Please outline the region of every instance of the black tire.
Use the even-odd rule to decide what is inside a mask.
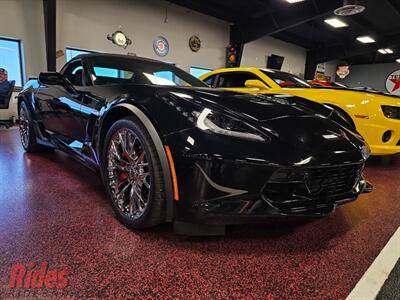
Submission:
[[[37,142],[36,134],[33,127],[33,121],[30,113],[24,101],[22,101],[20,105],[19,114],[19,129],[20,133],[21,143],[26,152],[31,153],[41,152],[43,149]]]
[[[140,229],[151,227],[159,224],[165,222],[165,211],[166,207],[165,202],[165,191],[161,163],[157,151],[151,138],[147,130],[140,121],[133,117],[126,117],[119,120],[113,124],[106,135],[103,147],[102,164],[103,177],[106,189],[114,211],[118,220],[129,228]],[[141,148],[145,153],[146,160],[148,164],[147,169],[150,179],[150,187],[148,190],[147,203],[141,215],[134,217],[126,212],[118,205],[115,192],[111,186],[116,174],[109,172],[109,159],[111,159],[111,165],[113,160],[109,156],[110,148],[113,140],[115,144],[115,138],[118,133],[127,131],[134,134],[137,139],[140,143]],[[129,201],[129,197],[121,196],[125,200]],[[130,154],[134,153],[137,155],[134,149]],[[122,148],[122,145],[117,146]],[[129,175],[128,179],[132,178]]]

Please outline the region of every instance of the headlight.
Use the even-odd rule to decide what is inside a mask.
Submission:
[[[387,118],[396,119],[400,119],[400,107],[388,106],[382,105],[382,110],[384,114]]]
[[[250,126],[240,121],[222,114],[214,113],[210,109],[206,108],[201,112],[194,112],[193,115],[197,118],[196,125],[199,128],[206,131],[210,131],[217,134],[234,137],[242,139],[263,142],[267,141],[267,139],[255,132],[256,130]]]
[[[368,145],[364,145],[366,146],[362,146],[361,150],[361,154],[363,158],[365,161],[369,158],[370,154],[370,149]]]

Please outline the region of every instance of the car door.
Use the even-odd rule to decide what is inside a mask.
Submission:
[[[95,137],[97,122],[101,111],[107,103],[105,95],[107,90],[103,90],[101,86],[97,88],[93,86],[91,74],[95,75],[91,69],[90,64],[83,58],[83,68],[82,87],[78,88],[82,95],[80,102],[80,107],[79,116],[82,130],[80,133],[79,139],[73,148],[81,152],[86,158],[90,158],[95,163],[98,159],[92,143]],[[104,71],[114,73],[113,70],[102,70]]]
[[[81,101],[82,94],[77,93],[73,93],[62,86],[58,85],[41,85],[36,94],[36,103],[39,114],[46,131],[65,142],[69,143],[82,137],[84,130],[82,120],[80,117]],[[82,64],[80,60],[76,60],[67,65],[63,74],[77,89],[82,85]]]

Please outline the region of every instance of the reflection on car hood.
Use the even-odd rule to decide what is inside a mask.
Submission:
[[[227,110],[231,112],[239,114],[246,118],[261,122],[286,116],[290,116],[295,117],[319,114],[328,115],[330,110],[319,104],[305,99],[289,95],[260,95],[242,94],[233,92],[209,89],[177,89],[171,92],[173,95],[187,99],[190,97],[202,102],[205,106],[210,105],[218,107],[223,111]]]

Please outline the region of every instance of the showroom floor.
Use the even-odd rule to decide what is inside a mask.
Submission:
[[[331,299],[345,298],[350,292],[400,225],[400,183],[400,156],[384,159],[371,159],[365,172],[375,187],[374,193],[364,195],[356,202],[339,208],[333,216],[322,219],[289,221],[260,225],[233,226],[228,229],[226,236],[218,238],[187,238],[175,235],[167,224],[150,231],[140,232],[128,230],[115,219],[98,176],[59,152],[41,155],[25,154],[21,148],[17,128],[0,131],[0,297],[65,296],[111,298],[142,296],[164,298],[256,298],[271,299],[275,297],[298,299],[302,298]],[[27,264],[47,262],[49,270],[64,271],[68,273],[68,286],[62,289],[12,289],[8,287],[9,274],[13,264]]]

